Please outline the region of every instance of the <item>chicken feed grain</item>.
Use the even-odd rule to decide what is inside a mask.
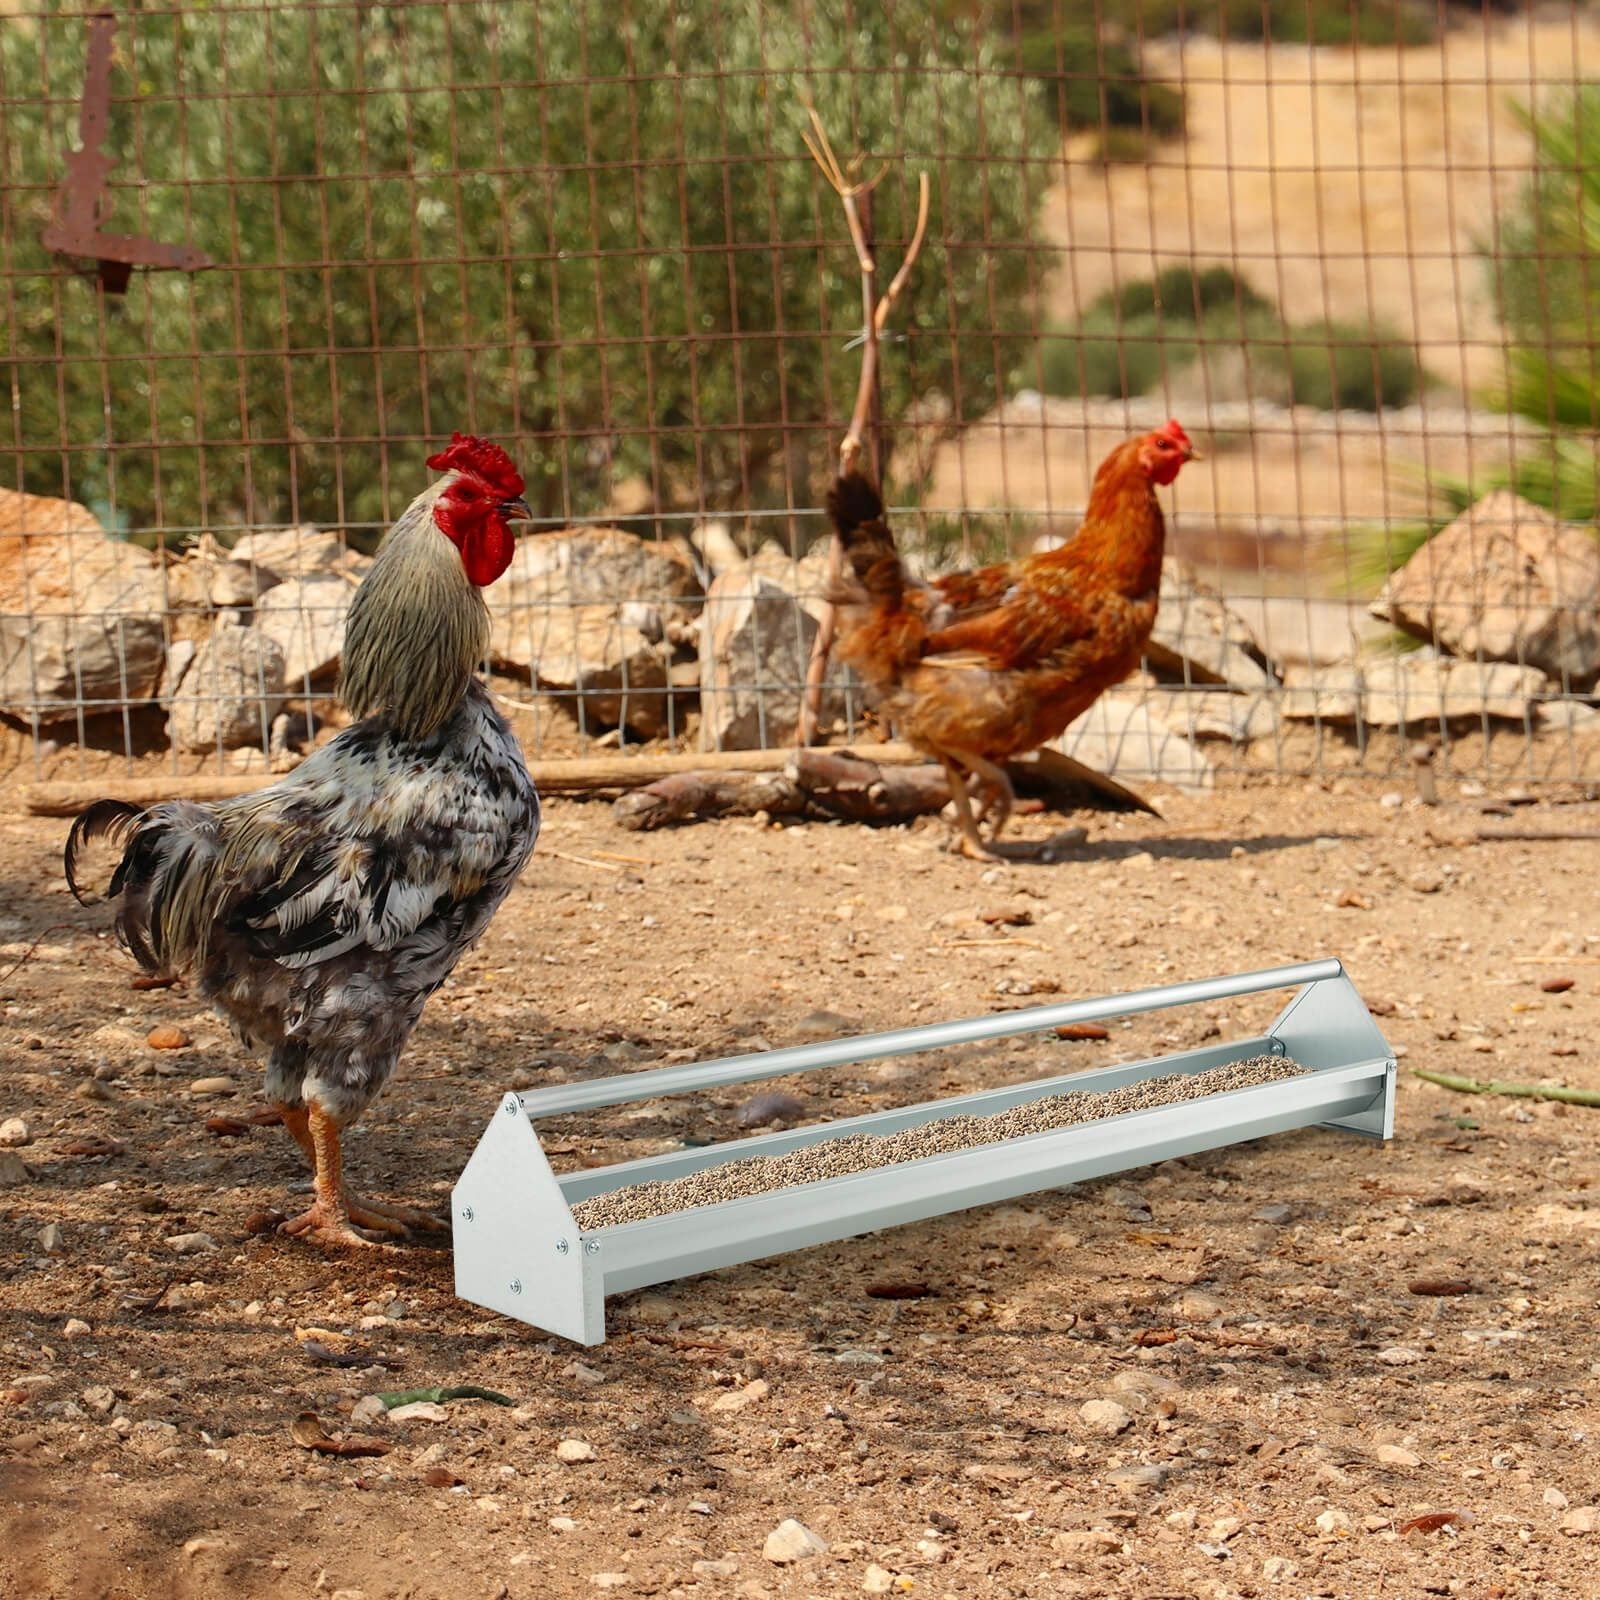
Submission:
[[[1073,1091],[1031,1101],[987,1117],[959,1115],[914,1126],[886,1136],[857,1135],[803,1147],[778,1156],[738,1159],[672,1180],[620,1188],[580,1202],[571,1209],[580,1229],[599,1229],[1054,1130],[1073,1125],[1297,1077],[1308,1070],[1287,1058],[1263,1055],[1196,1073],[1147,1078],[1106,1092]]]

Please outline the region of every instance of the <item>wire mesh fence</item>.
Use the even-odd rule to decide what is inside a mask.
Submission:
[[[896,264],[912,231],[919,174],[932,180],[931,229],[884,348],[873,441],[903,547],[924,572],[1009,558],[1071,538],[1097,462],[1119,439],[1178,415],[1206,455],[1167,493],[1171,558],[1146,668],[1067,733],[1064,747],[1118,774],[1204,784],[1217,772],[1393,771],[1422,738],[1464,773],[1581,780],[1600,774],[1594,231],[1600,196],[1600,24],[1587,7],[1140,0],[893,0],[529,6],[485,0],[243,0],[86,15],[7,6],[0,41],[0,212],[9,429],[0,439],[0,699],[7,770],[28,777],[285,767],[339,721],[332,698],[345,610],[383,527],[425,482],[424,460],[455,428],[501,439],[522,466],[539,523],[494,591],[492,671],[534,757],[652,741],[687,750],[786,743],[824,600],[824,491],[857,378],[860,291],[843,215],[801,141],[808,107],[876,174],[868,221],[877,253]],[[861,732],[859,695],[833,670],[823,719],[839,735]]]

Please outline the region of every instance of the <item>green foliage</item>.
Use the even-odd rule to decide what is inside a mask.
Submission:
[[[80,17],[9,19],[0,37],[0,88],[7,124],[0,160],[15,271],[0,374],[21,405],[10,472],[37,492],[71,494],[136,527],[198,528],[302,518],[379,525],[422,483],[421,455],[457,427],[511,442],[542,515],[596,511],[617,476],[640,473],[667,506],[768,506],[816,498],[806,478],[849,413],[859,362],[843,345],[859,324],[859,288],[840,210],[801,146],[805,99],[814,100],[841,154],[864,148],[891,165],[873,208],[882,259],[897,264],[914,217],[917,168],[935,171],[931,237],[895,319],[909,339],[883,367],[885,414],[938,387],[980,413],[1023,348],[1021,332],[965,336],[1026,297],[1030,268],[1024,251],[974,249],[976,240],[1025,237],[1056,131],[1038,86],[1005,73],[1002,46],[983,22],[951,16],[945,0],[906,0],[887,8],[824,0],[793,9],[755,0],[673,0],[626,7],[418,3],[123,14],[113,83],[114,229],[197,244],[220,262],[212,272],[137,274],[125,300],[108,299],[37,245],[72,132],[86,40]]]
[[[1600,276],[1594,264],[1600,251],[1600,85],[1586,85],[1537,109],[1516,108],[1534,140],[1534,168],[1502,224],[1486,264],[1510,343],[1508,379],[1494,400],[1551,431],[1548,445],[1530,450],[1520,446],[1514,470],[1502,476],[1527,497],[1569,519],[1592,520],[1600,499],[1600,471],[1594,435],[1600,431]]]
[[[1372,410],[1409,403],[1420,390],[1423,374],[1412,347],[1387,330],[1334,322],[1287,328],[1271,302],[1225,265],[1194,268],[1183,264],[1103,293],[1090,306],[1075,328],[1046,335],[1040,357],[1045,391],[1068,396],[1083,393],[1123,398],[1150,392],[1204,355],[1216,374],[1228,370],[1223,358],[1231,351],[1243,352],[1231,382],[1249,385],[1251,393],[1290,404]]]
[[[1259,353],[1267,391],[1281,384],[1280,397],[1287,403],[1326,410],[1353,409],[1370,411],[1405,405],[1415,398],[1421,386],[1422,372],[1412,346],[1385,328],[1367,329],[1351,323],[1330,322],[1286,329],[1281,342],[1268,342]]]
[[[1264,39],[1284,43],[1314,43],[1323,46],[1421,44],[1436,37],[1433,5],[1426,0],[1385,0],[1377,5],[1356,0],[1101,0],[1100,13],[1108,20],[1148,37],[1177,32],[1216,34],[1234,40]]]

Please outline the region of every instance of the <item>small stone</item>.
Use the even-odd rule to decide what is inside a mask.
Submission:
[[[1558,1510],[1565,1510],[1569,1503],[1567,1496],[1559,1489],[1551,1487],[1543,1491],[1542,1502],[1548,1507]]]
[[[597,1453],[592,1445],[586,1441],[578,1439],[564,1439],[557,1444],[556,1451],[557,1458],[565,1464],[574,1465],[593,1461],[597,1459]]]
[[[1350,1534],[1353,1530],[1352,1520],[1343,1510],[1330,1506],[1316,1517],[1315,1524],[1319,1531],[1326,1536],[1333,1537]]]
[[[873,1563],[866,1568],[861,1585],[863,1592],[870,1594],[889,1594],[894,1588],[894,1574],[880,1565]]]
[[[227,1548],[227,1542],[220,1537],[200,1535],[187,1540],[182,1547],[182,1552],[185,1557],[192,1558],[205,1552]]]
[[[606,1381],[605,1374],[575,1359],[562,1369],[562,1375],[579,1384],[586,1387],[598,1386]]]
[[[182,1049],[190,1044],[190,1036],[182,1029],[172,1024],[161,1024],[151,1029],[146,1037],[146,1044],[153,1049],[162,1050]]]
[[[936,1540],[924,1538],[917,1541],[914,1547],[920,1560],[929,1565],[939,1564],[947,1558],[948,1550],[943,1544]]]
[[[195,1080],[188,1086],[190,1095],[196,1097],[219,1097],[234,1094],[237,1087],[231,1078],[224,1076],[211,1076]]]
[[[779,1091],[770,1091],[756,1094],[745,1101],[736,1114],[736,1123],[743,1128],[757,1128],[771,1125],[786,1126],[803,1119],[806,1109],[804,1103],[792,1094]]]
[[[1564,1534],[1575,1536],[1600,1532],[1600,1506],[1590,1505],[1571,1509],[1561,1518],[1560,1529]]]
[[[0,1187],[9,1187],[19,1185],[28,1181],[30,1176],[28,1168],[21,1157],[9,1151],[0,1150]]]
[[[217,1248],[212,1236],[204,1232],[192,1232],[167,1237],[165,1242],[170,1250],[179,1255],[189,1255],[212,1252]]]
[[[397,1407],[388,1412],[389,1420],[396,1423],[415,1422],[444,1422],[449,1420],[450,1413],[443,1405],[428,1401],[419,1401]]]
[[[1189,1322],[1208,1322],[1221,1316],[1223,1309],[1220,1303],[1211,1297],[1195,1291],[1188,1291],[1177,1300],[1174,1309],[1178,1317]]]
[[[1130,1413],[1117,1402],[1105,1399],[1096,1399],[1085,1402],[1077,1411],[1081,1420],[1096,1431],[1113,1438],[1128,1428],[1132,1420]]]
[[[63,1231],[60,1224],[52,1222],[42,1227],[38,1235],[40,1247],[46,1255],[54,1256],[63,1253],[65,1248]]]
[[[378,1396],[369,1394],[360,1398],[353,1407],[350,1416],[350,1422],[353,1427],[368,1427],[384,1421],[389,1415],[387,1408]]]
[[[630,1585],[632,1581],[631,1575],[626,1572],[609,1571],[592,1574],[589,1581],[596,1587],[605,1590],[612,1590],[624,1588]]]
[[[783,1521],[766,1536],[762,1552],[765,1559],[777,1565],[786,1565],[828,1553],[828,1543],[803,1524],[791,1517]]]
[[[798,1039],[824,1040],[845,1036],[858,1029],[858,1024],[841,1014],[819,1009],[805,1015],[792,1025],[792,1032]]]
[[[79,1099],[97,1102],[109,1102],[115,1097],[102,1081],[92,1078],[81,1080],[75,1087],[73,1093]]]
[[[735,1577],[740,1570],[737,1560],[725,1559],[700,1559],[693,1562],[691,1568],[692,1573],[698,1577]]]
[[[1251,1214],[1253,1220],[1280,1226],[1290,1222],[1294,1213],[1288,1204],[1279,1202],[1266,1204],[1259,1207]]]
[[[351,1588],[342,1588],[333,1591],[329,1600],[367,1600],[365,1591]]]
[[[92,1332],[90,1324],[78,1318],[73,1318],[68,1320],[63,1329],[63,1337],[67,1339],[77,1339],[90,1336]]]
[[[547,1524],[552,1531],[558,1533],[569,1533],[577,1531],[579,1524],[571,1516],[557,1515],[549,1518]]]
[[[1554,976],[1543,979],[1539,986],[1542,992],[1549,994],[1560,994],[1571,990],[1575,985],[1575,979],[1569,976]],[[5,1143],[5,1128],[9,1124],[0,1126],[0,1143]]]
[[[1120,1536],[1105,1530],[1062,1530],[1053,1535],[1050,1542],[1053,1551],[1069,1558],[1100,1557],[1120,1551],[1123,1542]]]
[[[1394,1367],[1413,1365],[1422,1362],[1424,1358],[1422,1352],[1410,1347],[1392,1346],[1379,1351],[1375,1358],[1380,1363]]]
[[[710,1410],[721,1413],[735,1412],[766,1398],[769,1392],[769,1385],[765,1380],[757,1379],[740,1389],[719,1396],[712,1404]]]
[[[1374,1453],[1376,1461],[1386,1465],[1403,1468],[1414,1468],[1421,1465],[1421,1458],[1413,1452],[1401,1446],[1392,1444],[1384,1444],[1377,1447]]]
[[[1161,1488],[1168,1476],[1168,1468],[1153,1464],[1133,1464],[1114,1469],[1106,1475],[1106,1482],[1119,1490],[1130,1491]]]
[[[20,1117],[11,1117],[0,1123],[0,1148],[14,1148],[26,1146],[32,1142],[31,1130],[27,1122]]]
[[[1265,1558],[1262,1564],[1262,1575],[1267,1581],[1276,1583],[1296,1577],[1299,1573],[1299,1566],[1290,1559],[1279,1556]]]
[[[82,1391],[81,1398],[91,1409],[102,1414],[109,1414],[116,1404],[116,1394],[109,1386],[99,1385],[89,1387]]]

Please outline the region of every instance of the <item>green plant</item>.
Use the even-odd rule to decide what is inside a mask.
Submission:
[[[82,89],[85,35],[81,15],[9,17],[0,33],[1,166],[13,271],[0,379],[19,401],[7,481],[84,499],[136,528],[178,530],[301,519],[380,525],[422,482],[421,456],[457,426],[513,443],[536,511],[551,518],[599,510],[617,475],[643,474],[664,507],[766,506],[816,496],[804,476],[826,457],[853,395],[858,363],[840,348],[859,323],[859,288],[843,223],[800,144],[806,99],[814,101],[842,152],[863,148],[892,163],[872,219],[885,259],[895,262],[914,218],[916,153],[938,152],[934,226],[895,320],[907,356],[883,363],[884,414],[897,416],[916,394],[942,387],[980,411],[1026,345],[1022,332],[966,341],[950,331],[988,328],[992,305],[1020,302],[1031,285],[1025,252],[968,249],[971,240],[1025,236],[1057,129],[1037,85],[1004,76],[1009,59],[987,25],[933,0],[876,7],[826,0],[790,9],[755,0],[671,0],[626,9],[423,0],[411,4],[123,10],[109,145],[118,157],[110,228],[193,242],[220,260],[213,272],[136,274],[125,300],[111,299],[37,243],[60,175],[66,116]]]
[[[1538,108],[1515,108],[1534,141],[1534,167],[1486,253],[1486,267],[1510,344],[1507,380],[1490,398],[1550,431],[1549,443],[1532,449],[1519,447],[1516,465],[1501,477],[1527,497],[1569,519],[1591,520],[1600,501],[1600,472],[1594,435],[1600,431],[1600,274],[1594,264],[1600,249],[1600,85],[1585,85]]]
[[[1252,393],[1290,403],[1329,409],[1375,409],[1406,404],[1418,394],[1424,375],[1411,346],[1387,329],[1336,323],[1286,327],[1273,304],[1224,264],[1198,268],[1185,264],[1164,269],[1153,279],[1136,280],[1100,294],[1074,327],[1050,329],[1041,342],[1038,379],[1049,394],[1127,397],[1145,393],[1202,357],[1220,369],[1223,355],[1237,350]],[[1035,381],[1025,368],[1018,381]]]
[[[1419,393],[1424,377],[1413,347],[1388,329],[1336,322],[1291,327],[1276,341],[1266,341],[1251,353],[1269,388],[1277,387],[1284,402],[1325,410],[1352,409],[1371,411],[1408,404]]]

